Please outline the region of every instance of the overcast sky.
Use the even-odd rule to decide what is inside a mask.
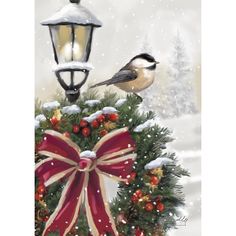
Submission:
[[[179,31],[185,42],[191,60],[195,66],[200,66],[200,52],[201,24],[200,26],[201,9],[200,0],[109,0],[83,0],[80,2],[96,15],[103,23],[103,27],[96,30],[93,40],[93,44],[90,61],[95,68],[90,74],[88,83],[92,83],[109,78],[135,55],[140,52],[145,36],[153,50],[153,55],[161,62],[163,66],[168,63],[168,57],[172,47],[172,40],[177,31]],[[44,100],[55,93],[56,88],[59,88],[54,74],[51,67],[55,64],[48,29],[40,25],[40,21],[50,16],[70,1],[68,0],[36,0],[36,19],[35,23],[36,57],[36,96]]]

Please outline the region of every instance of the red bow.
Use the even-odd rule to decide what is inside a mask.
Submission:
[[[39,148],[39,153],[48,157],[36,165],[36,176],[47,186],[66,176],[68,179],[62,193],[57,207],[47,222],[42,236],[48,235],[51,232],[59,232],[59,236],[65,236],[77,222],[81,205],[84,201],[89,226],[93,235],[98,236],[108,233],[114,235],[118,235],[113,218],[111,215],[104,188],[103,175],[116,179],[118,181],[126,181],[132,169],[136,155],[134,152],[135,148],[135,143],[126,127],[112,132],[103,137],[95,146],[92,151],[81,152],[78,146],[73,142],[60,133],[50,130],[46,131],[42,142]]]

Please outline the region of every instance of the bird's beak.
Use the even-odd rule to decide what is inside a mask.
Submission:
[[[156,61],[155,64],[159,64],[161,63]]]

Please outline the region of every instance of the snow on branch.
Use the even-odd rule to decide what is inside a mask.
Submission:
[[[89,105],[87,106],[92,107],[96,106],[96,105],[101,103],[101,101],[99,100],[87,100],[86,102],[85,100],[85,105]]]
[[[120,99],[116,102],[115,107],[120,107],[128,100],[126,99]]]
[[[159,123],[159,120],[157,119],[152,119],[145,122],[146,123],[141,124],[134,129],[134,132],[139,133],[143,131],[145,129],[153,127]]]
[[[168,158],[157,158],[156,160],[152,161],[145,166],[145,169],[148,170],[158,168],[164,166],[162,165],[167,165],[172,163],[173,161],[172,159]]]
[[[102,110],[103,114],[108,114],[117,113],[118,112],[116,108],[112,107],[104,107]]]
[[[102,111],[98,111],[92,114],[88,117],[83,118],[83,120],[85,120],[90,123],[97,119],[100,115],[102,115],[103,112]]]
[[[57,101],[53,101],[53,102],[44,103],[42,106],[42,109],[47,111],[51,111],[58,108],[60,105],[61,104]]]
[[[71,115],[80,113],[81,111],[80,107],[76,105],[70,105],[72,106],[67,106],[62,108],[62,113],[65,114]]]

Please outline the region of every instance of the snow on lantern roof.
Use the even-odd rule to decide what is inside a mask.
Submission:
[[[52,25],[69,24],[88,25],[92,25],[95,27],[101,27],[102,25],[101,21],[100,21],[86,8],[76,3],[70,3],[54,14],[54,15],[47,19],[41,22],[42,25]]]

